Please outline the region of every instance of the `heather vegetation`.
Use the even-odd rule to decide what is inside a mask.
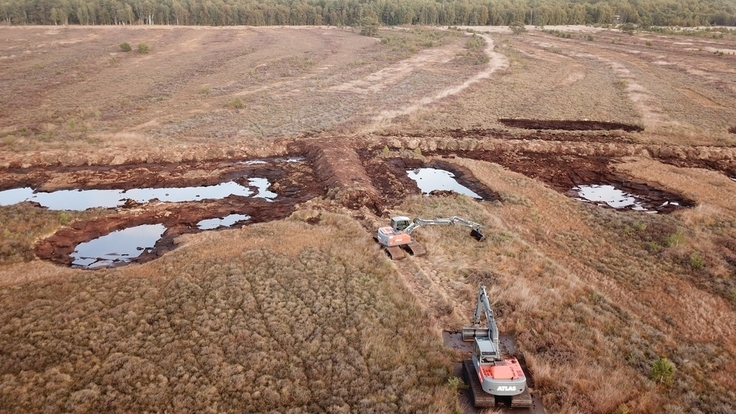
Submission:
[[[63,280],[28,284],[0,290],[0,404],[5,412],[143,412],[151,410],[178,412],[370,412],[452,412],[455,404],[453,389],[447,383],[451,371],[448,355],[431,331],[411,294],[396,279],[388,259],[383,257],[363,229],[345,216],[322,213],[314,226],[299,219],[244,228],[223,233],[200,234],[175,253],[141,267],[91,273],[83,271]],[[278,239],[279,243],[265,245],[262,241]],[[316,215],[306,210],[304,218]]]
[[[437,2],[432,0],[347,2],[336,0],[303,0],[297,1],[267,0],[222,0],[201,2],[185,0],[157,0],[151,1],[129,0],[110,2],[95,0],[4,0],[0,4],[0,17],[7,24],[105,24],[216,25],[311,25],[360,26],[367,17],[383,25],[508,25],[515,22],[538,25],[635,23],[644,25],[671,26],[736,25],[736,9],[732,3],[725,0],[710,0],[694,2],[673,2],[665,0],[631,1],[627,0],[586,1],[574,2],[559,0],[528,1],[524,0],[480,0]]]

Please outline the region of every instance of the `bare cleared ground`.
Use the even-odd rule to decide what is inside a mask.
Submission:
[[[442,331],[456,331],[469,321],[479,283],[487,285],[503,332],[511,336],[546,412],[732,412],[736,407],[736,141],[736,51],[736,37],[667,36],[586,28],[549,28],[516,35],[498,29],[476,36],[454,30],[414,29],[381,30],[382,41],[344,28],[0,27],[0,189],[30,186],[37,189],[154,187],[218,183],[259,171],[279,196],[273,203],[235,198],[187,203],[145,203],[118,210],[52,211],[26,203],[0,208],[0,407],[9,412],[65,411],[284,412],[466,412],[452,380],[454,364],[468,354],[443,346]],[[143,223],[166,223],[169,229],[161,246],[135,265],[89,272],[65,266],[75,245],[116,228]],[[424,217],[459,215],[484,224],[488,238],[479,244],[457,229],[423,228],[415,233],[429,254],[393,263],[374,245],[371,234],[394,214]],[[660,214],[619,211],[571,199],[575,184],[615,184],[649,201]],[[452,194],[422,195],[404,171],[424,165],[449,170],[486,200],[480,202]],[[252,215],[252,224],[229,230],[202,232],[192,228],[198,220],[235,212]],[[664,356],[677,368],[670,381],[652,376],[652,365]],[[288,156],[304,157],[297,164],[245,164],[241,161]],[[663,207],[662,201],[677,199],[680,207]],[[150,46],[149,53],[136,52],[139,42]],[[122,41],[133,45],[133,52],[120,51]]]

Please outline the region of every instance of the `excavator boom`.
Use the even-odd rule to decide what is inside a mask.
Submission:
[[[424,219],[416,218],[412,221],[406,216],[397,216],[391,218],[391,225],[379,228],[374,238],[382,247],[393,260],[399,260],[406,257],[405,251],[414,256],[422,256],[427,253],[421,244],[412,239],[411,234],[417,227],[428,225],[450,225],[459,224],[471,228],[471,236],[476,240],[481,241],[485,238],[480,224],[455,216],[447,218]]]
[[[427,219],[415,218],[411,224],[403,230],[410,235],[412,231],[421,226],[434,225],[453,225],[457,224],[471,228],[470,236],[479,241],[485,240],[485,236],[482,230],[482,226],[479,224],[457,216],[453,216],[448,218],[441,218]]]
[[[478,293],[476,309],[473,318],[471,327],[463,327],[462,334],[463,341],[472,341],[476,338],[488,338],[494,345],[496,349],[499,349],[499,333],[493,312],[491,308],[485,286],[481,286]],[[486,327],[481,326],[481,318],[484,315],[486,319]]]

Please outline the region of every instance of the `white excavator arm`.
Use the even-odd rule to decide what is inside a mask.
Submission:
[[[402,231],[406,232],[408,235],[417,228],[421,226],[434,225],[453,225],[457,224],[471,228],[471,236],[481,242],[485,237],[482,231],[482,226],[479,224],[457,216],[453,216],[448,218],[441,218],[427,219],[415,218],[411,224]]]
[[[462,333],[463,341],[472,341],[476,338],[487,338],[492,342],[497,353],[496,359],[500,359],[499,334],[493,311],[490,305],[485,286],[481,286],[478,293],[477,304],[471,327],[464,327]],[[486,323],[485,327],[481,325],[481,317],[485,315]]]

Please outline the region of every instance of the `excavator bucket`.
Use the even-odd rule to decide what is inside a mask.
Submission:
[[[469,235],[478,241],[482,241],[485,239],[485,235],[479,230],[481,229],[472,229]]]
[[[481,338],[485,337],[485,338],[489,337],[490,333],[489,328],[473,327],[463,327],[462,332],[462,340],[466,342],[472,342],[476,338]]]

